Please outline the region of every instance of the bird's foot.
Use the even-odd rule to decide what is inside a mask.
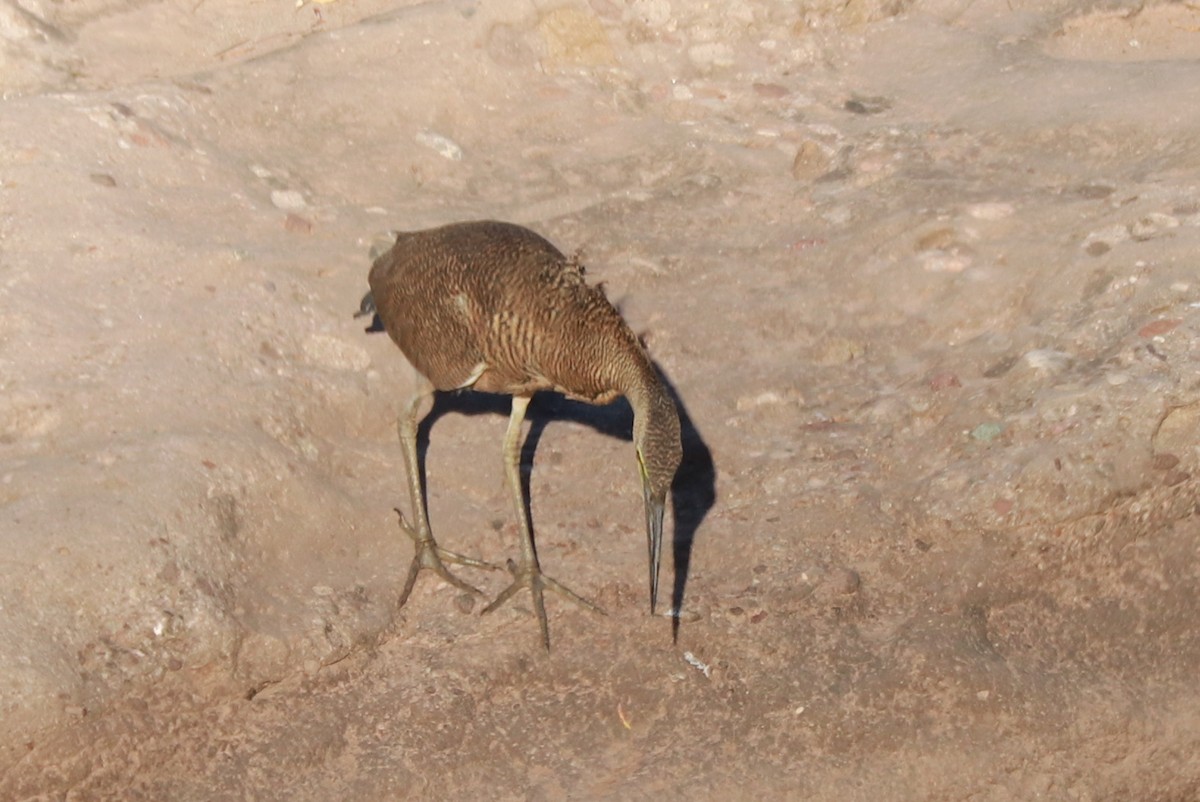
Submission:
[[[431,536],[424,537],[409,525],[400,510],[396,509],[401,529],[414,541],[415,553],[397,607],[402,607],[407,601],[412,591],[419,573],[424,569],[431,570],[446,582],[464,591],[482,596],[482,591],[457,578],[446,569],[445,563],[449,563],[492,570],[499,570],[499,566],[452,552],[438,546]]]
[[[521,589],[528,588],[533,598],[535,612],[539,622],[544,646],[549,651],[550,645],[548,623],[544,602],[544,590],[549,589],[580,605],[601,615],[606,615],[605,611],[592,602],[584,598],[552,578],[544,574],[536,563],[531,565],[525,564],[519,567],[510,559],[507,566],[515,581],[484,609],[481,614],[487,614],[499,608]]]

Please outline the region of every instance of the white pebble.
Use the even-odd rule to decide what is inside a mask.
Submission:
[[[1122,224],[1115,224],[1090,232],[1085,238],[1083,244],[1085,247],[1093,242],[1102,242],[1111,246],[1117,243],[1129,240],[1131,235],[1128,227]]]
[[[1069,366],[1073,360],[1071,356],[1064,352],[1052,349],[1035,349],[1025,354],[1024,359],[1028,366],[1036,370],[1043,370],[1049,372],[1057,372]]]
[[[273,190],[270,197],[273,205],[282,210],[293,211],[305,208],[307,204],[303,196],[300,192],[293,190]]]
[[[960,273],[970,266],[971,261],[968,257],[958,254],[952,254],[933,251],[922,256],[923,268],[926,272],[943,273]]]
[[[772,391],[766,391],[754,396],[745,396],[738,399],[736,406],[739,411],[747,411],[761,406],[774,405],[782,403],[784,399],[779,393]]]
[[[464,155],[460,146],[452,140],[437,133],[423,131],[416,134],[415,138],[418,143],[430,148],[445,158],[454,161],[460,161]]]
[[[1178,227],[1180,224],[1178,219],[1170,215],[1161,213],[1151,213],[1136,221],[1130,228],[1130,233],[1136,240],[1143,240],[1151,238],[1164,231]]]
[[[993,221],[1002,219],[1012,215],[1014,211],[1014,207],[1010,203],[996,202],[974,204],[967,207],[967,213],[972,217],[979,220]]]
[[[711,666],[703,662],[690,651],[683,652],[683,659],[690,665],[698,670],[707,678],[711,678]]]

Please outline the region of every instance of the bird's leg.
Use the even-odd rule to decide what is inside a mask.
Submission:
[[[581,605],[603,615],[603,610],[593,603],[575,593],[541,571],[532,535],[529,513],[526,504],[520,469],[520,432],[529,401],[529,397],[513,396],[509,425],[506,434],[503,449],[506,475],[514,502],[521,536],[521,564],[515,567],[510,559],[508,566],[514,577],[514,582],[483,610],[482,614],[490,613],[506,602],[520,589],[528,588],[531,592],[545,647],[548,651],[550,644],[547,618],[542,591],[550,589]]]
[[[398,508],[400,528],[414,540],[415,552],[397,607],[401,607],[406,603],[422,568],[431,570],[448,583],[462,590],[479,595],[483,595],[481,591],[452,575],[445,567],[446,562],[474,567],[497,570],[498,566],[451,552],[442,548],[436,544],[429,525],[421,474],[418,459],[417,440],[418,414],[421,403],[431,392],[431,387],[423,387],[414,394],[407,408],[400,415],[397,425],[407,475],[411,506],[415,519],[415,528],[409,525]]]

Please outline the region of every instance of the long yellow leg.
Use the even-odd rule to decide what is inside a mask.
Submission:
[[[531,593],[545,648],[550,649],[548,622],[544,604],[543,590],[550,589],[581,605],[598,613],[605,614],[601,608],[567,588],[541,571],[535,548],[520,472],[521,430],[530,397],[513,396],[510,419],[503,446],[505,470],[514,504],[521,536],[521,564],[515,567],[509,560],[509,569],[514,578],[513,583],[482,611],[484,615],[497,609],[522,588],[528,588]]]
[[[432,394],[432,387],[426,384],[416,391],[405,409],[398,418],[397,427],[406,469],[411,507],[416,520],[415,528],[409,525],[400,510],[396,509],[401,529],[414,540],[415,552],[397,607],[402,607],[410,596],[420,571],[424,569],[431,570],[448,583],[462,590],[482,596],[481,591],[452,575],[445,567],[446,562],[468,566],[496,570],[498,566],[448,551],[436,544],[429,525],[424,492],[418,461],[417,438],[419,411],[423,401]]]

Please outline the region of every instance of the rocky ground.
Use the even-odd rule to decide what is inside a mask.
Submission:
[[[698,3],[691,0],[520,2],[0,0],[0,798],[197,800],[486,799],[1188,800],[1200,795],[1198,503],[1200,399],[1200,7],[1193,3],[941,0]],[[393,343],[351,318],[366,287],[367,249],[381,232],[483,217],[523,222],[582,259],[646,341],[686,412],[685,459],[673,493],[674,544],[663,573],[679,617],[647,615],[643,522],[628,410],[540,397],[531,408],[527,449],[534,523],[546,571],[604,605],[606,618],[550,599],[553,652],[544,654],[526,601],[481,618],[470,596],[425,576],[403,610],[395,606],[412,550],[391,508],[408,506],[394,416],[413,379]],[[447,547],[501,563],[518,550],[499,454],[507,400],[469,395],[442,398],[425,428],[432,527]],[[507,578],[461,568],[491,595]]]

